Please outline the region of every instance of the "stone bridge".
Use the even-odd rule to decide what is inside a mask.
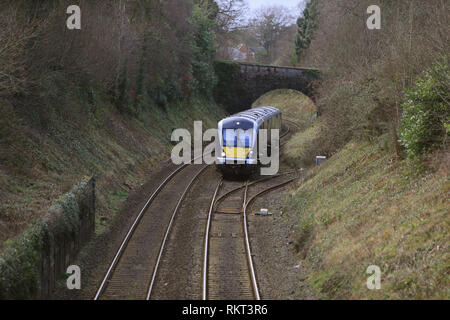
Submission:
[[[250,108],[252,103],[263,94],[272,90],[279,89],[296,89],[312,98],[313,90],[312,82],[318,80],[319,76],[319,71],[315,69],[262,65],[242,62],[222,61],[215,61],[214,66],[215,72],[218,78],[218,83],[214,90],[214,97],[216,102],[226,107],[227,111],[233,113]]]

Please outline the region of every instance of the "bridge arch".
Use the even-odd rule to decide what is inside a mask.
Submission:
[[[319,75],[319,71],[315,69],[275,66],[236,62],[224,61],[214,61],[214,68],[218,79],[218,83],[214,90],[214,97],[216,102],[226,107],[227,111],[233,113],[250,108],[252,103],[261,96],[267,92],[277,89],[292,89],[297,90],[312,98],[313,90],[312,82],[318,80]]]

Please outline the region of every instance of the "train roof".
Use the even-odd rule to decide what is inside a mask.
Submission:
[[[270,106],[264,106],[260,107],[254,108],[244,111],[243,111],[233,115],[226,118],[224,119],[228,119],[236,117],[248,119],[256,122],[259,123],[263,121],[268,118],[281,113],[280,110],[274,107]]]

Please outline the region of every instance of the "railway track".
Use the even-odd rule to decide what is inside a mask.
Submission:
[[[94,300],[103,299],[150,299],[151,292],[156,272],[157,272],[162,252],[176,214],[189,188],[201,173],[205,170],[206,166],[186,165],[182,165],[171,172],[152,194],[134,221],[116,253],[96,293]],[[157,251],[155,247],[147,244],[162,243]],[[172,216],[167,216],[167,209],[172,206]],[[166,192],[158,196],[164,187]],[[177,202],[175,196],[182,193]],[[190,181],[184,189],[185,181]],[[177,203],[174,207],[170,203]]]
[[[196,180],[208,166],[182,165],[173,170],[160,184],[150,196],[129,229],[114,257],[95,295],[94,300],[103,299],[151,299],[152,297],[159,269],[169,236],[177,214],[185,197]],[[247,201],[248,188],[266,181],[275,179],[286,174],[281,174],[246,183],[226,182],[229,188],[226,193],[217,198],[220,189],[224,189],[222,179],[217,186],[212,200],[207,222],[207,235],[204,241],[205,249],[203,270],[208,274],[203,273],[202,279],[204,291],[202,298],[221,299],[260,299],[251,255],[250,240],[247,227],[247,215],[249,205],[254,197]],[[243,191],[242,198],[234,196],[233,200],[239,203],[234,213],[215,212],[216,200],[221,203],[240,190]],[[224,259],[215,254],[208,259],[210,252],[220,252],[226,250],[237,254],[236,259]],[[216,277],[219,282],[221,276],[225,277],[226,287],[224,288],[214,280],[208,284],[204,281]],[[279,138],[285,137],[293,131],[288,125],[286,130]],[[160,243],[159,247],[150,244]],[[219,273],[225,269],[224,275]],[[169,207],[171,214],[167,214]]]
[[[283,122],[285,122],[289,123],[293,125],[298,129],[301,129],[302,127],[302,125],[297,121],[296,121],[289,119],[283,119]]]
[[[238,204],[233,208],[236,213],[215,213],[215,203],[214,198],[212,201],[205,233],[205,243],[203,279],[203,288],[202,299],[244,299],[248,300],[256,298],[249,276],[250,269],[248,269],[246,253],[244,228],[242,226],[242,216],[240,213],[246,200],[248,187],[248,183],[244,181],[244,186],[242,194],[237,197],[240,199],[231,199],[233,204]],[[223,182],[222,180],[216,189],[216,196],[218,189]]]
[[[296,172],[293,171],[253,181],[235,182],[220,180],[217,185],[211,201],[206,224],[204,239],[203,265],[202,276],[202,300],[210,299],[217,300],[223,299],[256,300],[261,299],[251,251],[250,238],[248,227],[248,215],[251,214],[250,209],[252,202],[258,197],[265,193],[294,181],[297,177],[286,179],[281,182],[276,182],[280,178]],[[259,190],[249,199],[249,187],[255,187],[266,181],[275,181],[275,182]],[[220,188],[228,189],[219,196]]]

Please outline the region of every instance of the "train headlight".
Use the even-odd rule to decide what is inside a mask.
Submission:
[[[253,150],[251,150],[250,152],[249,150],[248,156],[250,159],[253,155]]]
[[[222,157],[226,157],[226,153],[222,151],[221,155]]]

